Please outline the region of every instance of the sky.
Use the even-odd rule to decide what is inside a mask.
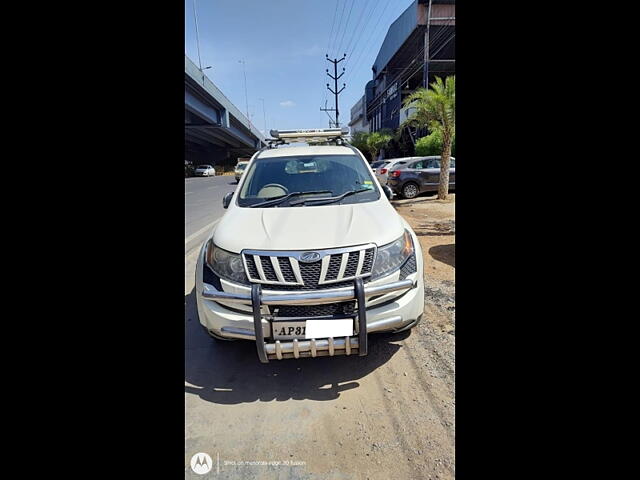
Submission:
[[[327,52],[331,58],[339,58],[347,52],[347,59],[339,63],[339,75],[343,66],[346,70],[337,88],[347,85],[339,97],[340,125],[347,126],[350,119],[350,109],[364,93],[365,83],[372,79],[371,68],[390,25],[414,0],[185,0],[185,54],[198,66],[198,55],[194,9],[194,1],[197,11],[201,67],[212,66],[204,73],[245,115],[247,102],[252,123],[262,131],[271,129],[327,128],[329,119],[327,113],[320,111],[320,107],[334,108],[334,96],[325,88],[328,81],[333,89],[333,81],[325,74],[328,67],[333,75],[333,64],[324,59]],[[243,68],[242,59],[246,70],[246,98]]]

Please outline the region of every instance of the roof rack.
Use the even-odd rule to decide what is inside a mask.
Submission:
[[[270,135],[274,138],[266,139],[272,149],[275,146],[290,143],[303,142],[311,144],[335,142],[337,144],[342,144],[346,142],[343,137],[349,134],[349,129],[345,127],[341,128],[313,129],[283,130],[270,130]]]

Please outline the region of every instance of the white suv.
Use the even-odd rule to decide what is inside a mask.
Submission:
[[[196,268],[196,298],[200,322],[211,336],[217,339],[244,339],[256,342],[259,359],[264,362],[274,359],[358,354],[367,355],[367,335],[374,332],[407,330],[420,322],[424,308],[423,258],[417,237],[409,225],[389,203],[390,189],[379,185],[363,154],[342,140],[345,129],[270,132],[277,143],[254,154],[236,190],[224,197],[223,206],[228,209],[201,249]],[[306,141],[310,145],[281,147],[282,143]]]

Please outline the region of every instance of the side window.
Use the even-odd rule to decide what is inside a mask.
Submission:
[[[450,168],[455,168],[455,159],[450,159]]]
[[[415,169],[420,169],[424,168],[423,165],[423,160],[416,162],[411,165],[410,168]]]
[[[426,168],[440,168],[440,160],[438,159],[430,159],[428,162],[428,167]]]

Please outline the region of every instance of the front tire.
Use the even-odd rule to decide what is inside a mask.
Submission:
[[[411,199],[415,198],[419,193],[419,190],[418,185],[412,182],[409,182],[402,187],[402,194],[404,198]]]

